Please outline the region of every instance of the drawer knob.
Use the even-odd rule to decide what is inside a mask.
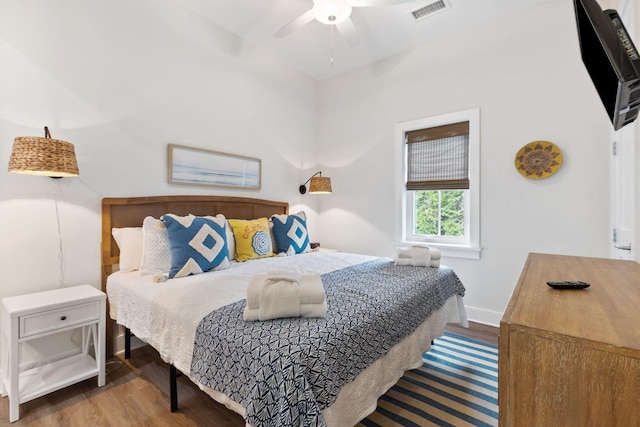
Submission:
[[[65,319],[66,321],[67,317],[68,316],[65,315],[61,316],[60,320],[64,321]]]

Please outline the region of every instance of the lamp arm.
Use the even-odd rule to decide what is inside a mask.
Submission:
[[[306,184],[310,182],[311,179],[318,175],[320,175],[321,177],[322,172],[320,171],[314,174],[303,184],[299,186],[299,190],[300,194],[304,194],[307,192],[306,185]]]
[[[310,182],[311,179],[316,176],[319,175],[321,176],[322,172],[320,171],[318,172],[317,172],[308,179],[303,185],[305,185]]]

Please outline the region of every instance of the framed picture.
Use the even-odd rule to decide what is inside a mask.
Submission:
[[[208,150],[172,144],[168,144],[168,181],[172,184],[204,185],[213,186],[255,189],[261,189],[261,160],[254,158]]]

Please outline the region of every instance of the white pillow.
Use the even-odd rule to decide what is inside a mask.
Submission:
[[[168,273],[171,267],[171,256],[168,236],[165,224],[161,220],[148,216],[143,220],[142,235],[142,258],[140,270],[141,275],[162,274]]]
[[[131,271],[140,269],[141,265],[143,250],[143,246],[142,227],[126,227],[124,228],[112,228],[112,234],[120,250],[119,261],[119,267],[120,271]]]

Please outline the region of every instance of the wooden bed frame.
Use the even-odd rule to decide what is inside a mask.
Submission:
[[[274,214],[288,214],[288,203],[243,197],[177,195],[171,196],[138,197],[116,198],[103,198],[102,204],[101,259],[102,275],[102,291],[106,293],[106,285],[107,277],[116,270],[119,260],[119,249],[112,235],[112,228],[133,227],[141,227],[145,217],[150,216],[158,218],[167,213],[182,215],[192,214],[201,216],[223,214],[226,218],[239,219],[252,219],[264,217],[269,217]],[[113,356],[113,322],[109,319],[107,323],[107,357]]]

